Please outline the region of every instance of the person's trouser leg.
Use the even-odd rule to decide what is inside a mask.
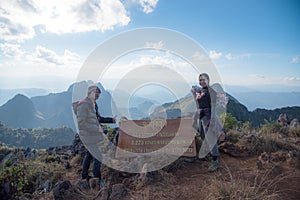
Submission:
[[[95,158],[93,160],[93,173],[94,177],[100,178],[98,179],[101,180],[101,162]]]
[[[199,117],[200,117],[199,113],[199,109],[195,110],[195,111],[193,115],[193,121],[192,125],[195,130],[198,131],[199,129]]]
[[[200,122],[198,132],[200,133],[200,137],[202,140],[203,142],[205,138],[205,133],[201,120]]]
[[[209,116],[203,116],[200,121],[200,126],[198,127],[202,130],[200,130],[200,134],[202,141],[202,145],[200,149],[199,156],[197,157],[202,158],[203,158],[207,156],[210,151],[209,144],[206,138],[206,135],[208,131],[209,127],[209,123],[210,119]]]
[[[102,162],[101,164],[102,159],[102,155],[100,150],[98,153],[99,156],[96,159],[94,156],[93,163],[93,176],[98,178],[99,180],[99,185],[102,187],[106,186],[105,185],[105,183],[103,179],[102,180],[101,172],[101,168]],[[101,160],[98,160],[99,159]]]
[[[101,166],[102,154],[100,149],[98,145],[98,144],[94,143],[96,144],[90,144],[89,147],[89,151],[92,157],[93,161],[93,176],[98,178],[101,179]]]
[[[86,152],[82,165],[82,179],[88,178],[88,173],[90,165],[90,163],[93,158],[89,151],[86,150]]]
[[[213,157],[217,157],[218,159],[219,155],[218,144],[217,142],[213,147],[211,153]]]
[[[208,132],[210,124],[211,116],[204,116],[201,120],[202,125],[205,133],[204,147],[204,154],[210,152],[212,157],[211,165],[209,166],[208,171],[212,172],[217,170],[219,168],[218,159],[219,155],[218,144],[218,140],[212,132],[209,134]],[[207,148],[209,149],[206,149]]]

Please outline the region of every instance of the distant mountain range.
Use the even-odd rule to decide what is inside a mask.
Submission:
[[[37,111],[32,101],[27,97],[23,95],[19,94],[17,95],[2,106],[0,108],[0,118],[6,125],[16,127],[36,127],[43,123],[44,119],[40,112]]]
[[[248,121],[254,126],[258,126],[266,121],[272,121],[277,120],[280,114],[283,113],[287,114],[288,120],[292,120],[292,119],[296,118],[300,121],[300,106],[284,107],[270,110],[266,109],[256,109],[252,111],[249,111],[246,106],[240,103],[239,101],[229,94],[227,94],[229,100],[227,106],[227,113],[229,113],[239,121],[244,122]],[[194,99],[191,94],[186,97],[172,103],[163,104],[163,108],[166,113],[168,118],[175,118],[187,116],[191,117],[194,111],[195,107],[195,103]]]
[[[242,103],[247,106],[248,110],[254,110],[259,108],[268,109],[274,109],[289,106],[300,106],[300,92],[265,92],[251,91],[249,92],[238,92],[230,93],[234,96]]]
[[[259,108],[262,109],[274,109],[278,108],[296,106],[300,106],[300,90],[299,86],[271,85],[273,86],[264,85],[252,87],[238,86],[230,86],[225,86],[225,91],[232,95],[237,99],[251,111]]]
[[[300,93],[299,88],[291,87],[287,87],[287,89],[284,87],[279,85],[277,90],[266,88],[261,87],[261,89],[254,88],[242,86],[225,86],[225,91],[235,97],[241,103],[246,106],[248,110],[252,111],[258,108],[265,109],[273,109],[290,106],[300,106]],[[130,99],[129,105],[126,105],[126,107],[135,108],[144,101],[148,101],[155,105],[161,105],[165,103],[174,101],[176,97],[170,93],[162,90],[155,90],[142,94],[136,95]],[[38,96],[44,96],[50,93],[46,89],[32,88],[28,88],[26,89],[0,89],[0,106],[8,101],[18,94],[22,94],[30,98]],[[121,97],[123,97],[119,99],[123,99],[124,95],[129,95],[121,91]],[[131,115],[135,116],[134,110]],[[148,113],[148,109],[143,115]],[[112,94],[112,91],[106,91]],[[286,92],[288,91],[295,91],[293,92]],[[120,105],[121,108],[125,106]],[[140,116],[140,114],[137,115]]]
[[[6,126],[18,128],[52,128],[64,126],[70,127],[74,130],[76,129],[75,123],[73,119],[72,102],[72,96],[73,88],[75,84],[74,84],[69,87],[67,91],[59,93],[52,93],[42,96],[31,97],[31,98],[21,94],[16,95],[6,103],[0,107],[0,121],[3,121]],[[98,86],[101,90],[101,97],[97,101],[101,115],[106,116],[112,116],[112,110],[111,106],[112,99],[110,93],[107,92],[99,82]],[[76,84],[77,86],[80,85],[87,88],[87,85],[91,84],[91,82],[81,82]]]
[[[0,89],[0,106],[7,102],[7,101],[11,99],[17,94],[22,94],[30,98],[36,96],[45,95],[49,93],[50,92],[44,89],[36,88],[26,88],[24,89]]]
[[[74,100],[72,97],[73,87],[86,87],[92,82],[80,82],[70,86],[67,91],[32,97],[28,97],[21,94],[15,96],[0,107],[0,120],[7,126],[18,128],[52,128],[66,126],[76,130],[73,118],[73,113],[71,105]],[[113,96],[107,91],[103,87],[99,82],[98,85],[102,91],[101,96],[97,102],[102,116],[108,116],[112,117],[114,113],[120,117],[125,115],[128,119],[141,119],[150,118],[154,111],[158,114],[163,114],[170,118],[177,118],[183,116],[192,116],[195,108],[195,103],[193,97],[189,94],[183,98],[173,102],[161,103],[164,100],[156,100],[153,96],[141,97],[135,96],[131,98],[128,103],[124,101],[129,95],[121,91],[117,91],[117,96]],[[300,114],[300,106],[277,108],[272,110],[262,109],[256,109],[250,112],[246,106],[242,104],[235,98],[228,93],[229,98],[229,102],[226,110],[240,121],[250,121],[255,127],[266,120],[274,120],[278,118],[279,114],[286,113],[290,119],[299,118]],[[265,104],[271,105],[275,102],[269,99]],[[292,98],[287,95],[283,95],[288,99]],[[118,98],[117,102],[113,101],[113,98]],[[253,93],[253,100],[255,97],[256,93]],[[118,102],[118,108],[115,106]],[[299,94],[295,94],[295,98]],[[164,98],[170,98],[166,96]]]

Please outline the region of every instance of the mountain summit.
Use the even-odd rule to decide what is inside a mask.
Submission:
[[[4,121],[7,126],[20,127],[36,127],[43,122],[43,118],[41,117],[40,113],[37,112],[33,103],[29,98],[24,95],[20,94],[18,94],[10,100],[7,103],[0,107],[0,119]]]

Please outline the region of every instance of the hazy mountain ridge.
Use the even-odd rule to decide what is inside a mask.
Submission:
[[[257,109],[253,111],[249,111],[246,106],[240,103],[239,101],[229,94],[226,94],[229,99],[227,106],[227,112],[229,113],[239,121],[244,122],[248,121],[254,126],[258,126],[264,123],[266,119],[268,121],[272,121],[276,120],[281,113],[287,114],[288,120],[292,120],[292,119],[296,118],[300,121],[300,107],[298,106],[287,107],[277,108],[272,110],[264,109]],[[168,103],[163,105],[164,109],[167,113],[168,118],[175,118],[187,116],[190,117],[192,116],[195,109],[195,102],[194,98],[190,95],[172,103]]]
[[[235,96],[239,99],[239,101],[245,105],[246,105],[249,110],[254,110],[258,108],[267,109],[274,109],[289,106],[299,106],[300,104],[300,92],[261,92],[254,91],[250,92],[238,92],[230,93]]]
[[[250,87],[240,86],[225,86],[225,91],[238,99],[239,102],[246,106],[249,111],[252,111],[258,108],[267,109],[273,109],[290,106],[300,106],[300,94],[299,89],[293,87],[289,87],[277,86],[278,90],[262,87],[259,89]],[[172,102],[175,97],[174,95],[162,90],[156,91],[148,91],[144,94],[135,95],[129,99],[129,107],[136,107],[140,104],[147,100],[152,103],[161,105],[165,103]],[[49,94],[48,90],[37,88],[30,88],[26,89],[0,89],[0,106],[8,101],[18,94],[22,94],[30,98],[41,96],[45,96]],[[124,99],[126,97],[131,96],[123,91],[113,91],[107,90],[111,95],[115,95],[117,96],[112,98]],[[72,85],[65,91],[59,92],[51,94],[56,94],[66,92],[72,92],[73,87]],[[119,106],[123,108],[123,102],[120,102]],[[102,111],[105,113],[109,112],[108,111]]]
[[[36,127],[43,122],[44,119],[36,109],[32,101],[27,97],[21,94],[17,95],[2,106],[0,108],[0,119],[4,121],[6,125],[16,127]]]
[[[72,103],[72,96],[73,88],[75,84],[72,84],[67,91],[59,93],[51,93],[47,95],[42,96],[38,96],[30,98],[26,96],[19,94],[14,97],[6,103],[0,107],[0,121],[3,121],[5,125],[17,128],[36,128],[40,127],[47,128],[52,128],[64,126],[68,126],[74,130],[76,129],[75,123],[73,118]],[[97,101],[101,115],[106,116],[112,116],[112,99],[110,93],[107,92],[99,82],[98,87],[102,89],[101,98]],[[92,83],[88,82],[81,82],[76,84],[86,86]]]
[[[40,95],[47,95],[49,92],[47,90],[39,88],[25,88],[23,89],[0,89],[0,106],[7,102],[8,100],[12,99],[15,95],[20,94],[24,95],[30,98],[31,97],[37,96]]]
[[[8,126],[24,128],[38,128],[36,127],[51,128],[65,126],[71,127],[74,131],[76,126],[73,118],[72,103],[72,95],[74,87],[86,87],[92,82],[82,82],[73,84],[67,89],[69,90],[59,93],[51,93],[47,95],[33,97],[29,98],[23,95],[17,95],[6,103],[0,107],[0,120],[2,121]],[[175,118],[187,116],[192,116],[193,113],[196,107],[195,101],[189,92],[185,97],[178,100],[160,105],[158,101],[153,100],[153,96],[149,99],[142,97],[136,96],[129,98],[125,92],[119,91],[113,97],[99,82],[98,85],[102,91],[101,96],[97,102],[99,106],[100,113],[104,116],[108,116],[112,117],[113,113],[121,117],[125,114],[128,119],[148,119],[156,115],[158,115],[169,118]],[[279,114],[286,113],[289,119],[297,118],[299,120],[300,111],[298,106],[277,108],[273,110],[263,109],[256,109],[253,111],[249,111],[246,106],[241,103],[234,97],[227,93],[229,100],[227,107],[227,112],[231,113],[236,119],[243,122],[246,121],[250,121],[253,125],[257,126],[267,120],[274,120],[278,118]],[[117,104],[112,98],[118,98]],[[124,101],[128,98],[129,102]]]

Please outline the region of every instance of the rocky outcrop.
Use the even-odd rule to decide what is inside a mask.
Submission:
[[[71,199],[75,192],[74,188],[70,182],[71,181],[61,181],[63,182],[59,182],[54,186],[53,191],[53,195],[55,200]]]
[[[290,127],[292,128],[296,128],[300,126],[298,119],[294,118],[290,123]]]
[[[277,120],[277,124],[278,123],[283,126],[286,126],[287,124],[287,115],[285,114],[280,114]]]

